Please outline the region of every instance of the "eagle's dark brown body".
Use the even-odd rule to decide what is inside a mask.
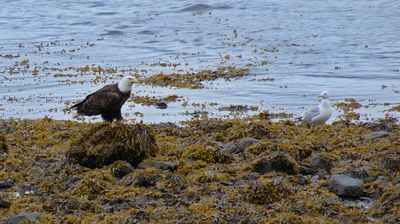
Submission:
[[[115,118],[118,121],[122,120],[123,118],[121,114],[121,108],[126,101],[130,96],[131,91],[127,92],[121,92],[118,88],[118,84],[111,84],[104,87],[89,95],[82,101],[72,106],[71,109],[76,107],[78,114],[89,116],[100,115],[106,121],[112,122]]]

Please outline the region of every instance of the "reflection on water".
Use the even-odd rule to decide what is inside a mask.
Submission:
[[[181,102],[171,103],[166,110],[132,104],[124,106],[124,111],[131,118],[134,112],[144,113],[143,121],[172,121],[185,119],[186,111],[202,110],[196,104],[215,102],[218,106],[204,108],[211,114],[221,114],[217,107],[233,104],[244,104],[274,111],[285,111],[301,114],[305,108],[317,104],[315,97],[323,90],[329,91],[334,101],[350,97],[358,99],[362,104],[371,106],[360,111],[366,116],[382,117],[383,111],[389,109],[382,104],[395,104],[399,102],[400,29],[399,17],[400,5],[395,1],[374,0],[370,1],[294,1],[284,0],[239,2],[235,1],[202,1],[151,1],[134,2],[126,0],[112,1],[43,1],[23,0],[0,3],[3,10],[0,19],[2,30],[0,34],[0,116],[34,118],[48,115],[58,119],[70,119],[71,115],[63,113],[66,101],[82,99],[87,93],[103,86],[103,82],[98,83],[88,82],[96,79],[93,73],[76,77],[70,66],[81,67],[92,65],[122,69],[136,68],[139,75],[150,75],[160,71],[166,72],[211,69],[230,64],[241,67],[251,64],[251,76],[229,82],[221,80],[206,84],[206,88],[199,90],[156,88],[145,86],[136,86],[133,94],[163,96],[176,94],[189,101],[188,105],[183,107]],[[159,62],[180,65],[175,67],[154,66]],[[55,77],[55,73],[70,74],[70,77]],[[253,81],[273,76],[274,81]],[[14,66],[27,58],[29,63]],[[37,67],[36,77],[32,72]],[[117,81],[111,78],[107,83]],[[55,70],[42,70],[46,67]]]

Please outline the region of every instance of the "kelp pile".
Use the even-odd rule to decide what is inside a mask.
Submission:
[[[53,120],[46,118],[38,120],[0,120],[0,128],[8,148],[5,158],[1,161],[0,182],[0,218],[4,221],[21,214],[38,220],[43,223],[259,223],[398,223],[400,215],[400,127],[397,120],[388,118],[369,123],[338,121],[330,125],[316,126],[297,124],[292,120],[271,121],[267,111],[259,115],[240,119],[194,119],[180,125],[169,123],[148,125],[136,124],[132,130],[147,130],[152,133],[159,150],[137,166],[126,157],[117,158],[115,162],[105,163],[87,167],[74,163],[68,163],[66,155],[70,149],[95,148],[98,144],[109,148],[116,143],[107,140],[117,138],[119,143],[129,144],[130,134],[119,138],[118,132],[125,129],[126,125],[116,125],[112,127],[102,123],[95,124]],[[363,196],[356,198],[341,198],[329,189],[329,179],[336,174],[343,174],[363,181]],[[106,135],[97,139],[90,134],[102,132]],[[147,144],[156,147],[154,142],[149,143],[137,142],[134,144]],[[91,157],[90,162],[99,162]]]
[[[155,141],[154,136],[150,128],[143,124],[139,124],[129,125],[120,123],[116,123],[112,125],[106,123],[94,124],[89,130],[85,131],[82,130],[81,136],[77,139],[71,142],[71,147],[67,154],[67,159],[69,163],[74,162],[90,168],[100,168],[106,165],[108,165],[119,160],[124,160],[135,166],[145,159],[156,154],[158,147]]]
[[[181,74],[179,73],[165,74],[161,72],[161,73],[150,76],[144,79],[142,82],[147,85],[169,87],[183,88],[187,88],[196,89],[203,88],[202,81],[212,81],[221,78],[227,80],[238,78],[245,76],[249,74],[249,68],[237,68],[233,66],[228,66],[226,67],[221,67],[215,70],[205,70],[197,72],[189,72]]]

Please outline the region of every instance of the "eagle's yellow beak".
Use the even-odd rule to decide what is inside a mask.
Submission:
[[[129,82],[132,83],[140,83],[140,82],[137,78],[133,77],[131,77],[130,79],[129,77]]]

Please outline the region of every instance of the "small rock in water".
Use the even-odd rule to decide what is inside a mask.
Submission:
[[[377,131],[379,132],[374,132],[367,135],[365,136],[368,138],[372,140],[375,139],[384,137],[388,136],[388,132],[386,131]]]
[[[345,197],[358,198],[363,194],[363,181],[358,179],[347,176],[342,174],[337,174],[339,175],[333,175],[329,181],[328,183],[329,189],[335,193],[336,195]]]
[[[174,171],[177,167],[177,166],[174,162],[170,161],[146,161],[139,163],[137,167],[142,169],[151,168],[149,167],[154,167],[159,169],[164,170]]]
[[[17,224],[31,222],[38,222],[40,217],[40,214],[33,212],[29,212],[25,213],[22,213],[11,217],[7,219],[6,223],[9,224]]]
[[[165,103],[163,102],[157,102],[159,103],[155,103],[154,106],[159,109],[165,109],[169,106]]]
[[[253,138],[247,137],[240,139],[237,145],[237,152],[240,153],[244,151],[245,149],[249,147],[255,143],[259,142],[259,140]]]

